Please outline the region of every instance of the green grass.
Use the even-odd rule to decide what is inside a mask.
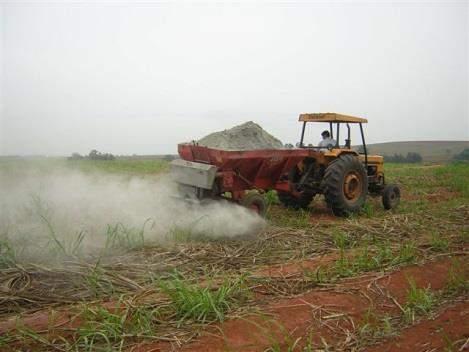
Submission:
[[[101,306],[96,306],[84,305],[79,314],[79,318],[82,322],[79,328],[75,331],[71,350],[98,351],[117,351],[124,350],[125,342],[139,338],[153,336],[158,327],[158,321],[159,313],[157,309],[147,305],[142,305],[136,306],[120,300],[112,310]]]
[[[373,218],[375,214],[375,210],[374,206],[371,202],[367,201],[362,208],[360,212],[362,214],[368,218]]]
[[[430,245],[433,251],[440,252],[444,252],[448,250],[449,246],[449,240],[445,238],[437,231],[432,231]]]
[[[207,218],[207,215],[204,215],[187,225],[183,226],[177,224],[172,226],[164,238],[168,241],[179,243],[190,242],[194,241],[201,242],[207,242],[214,241],[216,237],[212,230],[207,230],[205,227],[203,230],[197,229],[197,226],[202,220]]]
[[[171,227],[165,237],[167,241],[178,243],[197,242],[207,242],[216,241],[216,237],[212,234],[198,231],[193,227],[180,226],[174,225],[176,226]]]
[[[344,249],[353,247],[356,243],[353,239],[351,235],[340,230],[335,230],[332,237],[334,245],[339,249],[345,250]]]
[[[373,340],[391,336],[395,334],[396,330],[393,326],[392,322],[392,318],[388,315],[384,315],[378,314],[375,310],[370,307],[366,312],[363,317],[363,318],[358,327],[358,335],[361,342],[364,340]]]
[[[169,170],[169,162],[164,160],[133,160],[117,159],[112,161],[92,160],[82,160],[66,161],[66,167],[72,169],[79,170],[85,172],[97,172],[97,171],[110,173],[129,174],[157,174]]]
[[[89,272],[84,275],[84,283],[88,289],[88,290],[92,292],[95,297],[98,298],[104,295],[109,296],[115,294],[116,291],[112,282],[112,281],[107,278],[104,271],[98,261],[95,266],[91,268]]]
[[[82,325],[76,330],[76,346],[87,351],[92,351],[96,349],[107,350],[111,350],[115,345],[119,346],[122,342],[125,329],[126,317],[119,313],[113,313],[107,309],[99,306],[93,307],[85,306],[83,311],[80,316],[84,321]]]
[[[267,192],[266,192],[264,196],[268,206],[281,204],[280,203],[277,193],[276,191],[271,190]]]
[[[48,230],[49,240],[47,247],[51,253],[53,253],[55,257],[77,257],[81,249],[81,246],[85,236],[85,232],[79,231],[71,240],[67,240],[59,238],[50,220],[41,214],[40,217],[47,227]]]
[[[336,270],[340,277],[345,277],[352,276],[359,273],[376,270],[382,268],[385,264],[389,262],[389,257],[393,257],[390,248],[380,247],[376,250],[370,250],[369,245],[358,249],[358,253],[349,258],[348,258],[342,253],[336,264]]]
[[[2,348],[4,347],[5,349],[14,341],[14,337],[12,335],[11,337],[9,333],[5,333],[0,336],[0,348]]]
[[[16,254],[14,249],[10,242],[5,238],[6,239],[0,239],[0,269],[3,268],[7,268],[13,266],[17,261]]]
[[[417,259],[417,251],[415,243],[411,242],[402,242],[397,250],[393,250],[389,241],[383,241],[372,245],[365,243],[358,247],[352,255],[347,255],[344,248],[340,248],[340,255],[334,264],[332,268],[329,268],[328,275],[329,278],[336,277],[350,277],[365,272],[379,270],[398,265],[411,263]]]
[[[30,158],[0,159],[0,168],[4,172],[11,174],[19,174],[34,170],[40,174],[47,174],[54,170],[74,170],[87,173],[100,172],[119,174],[135,175],[158,174],[169,170],[169,162],[161,159],[144,160],[134,159],[118,159],[110,161],[102,160],[68,160],[62,157],[44,157],[31,159]]]
[[[121,249],[132,250],[136,249],[143,248],[145,244],[145,231],[147,227],[151,228],[153,225],[152,219],[147,219],[144,223],[141,228],[134,228],[128,227],[123,224],[119,223],[114,225],[107,225],[107,229],[105,234],[106,240],[104,248],[104,251],[116,249]]]
[[[277,226],[299,228],[311,228],[311,213],[307,210],[300,209],[298,210],[289,209],[281,207],[277,207],[279,208],[273,209],[267,213],[267,219],[273,224]]]
[[[452,261],[448,276],[448,280],[445,289],[446,293],[453,295],[469,292],[469,270],[467,267],[465,262],[456,258]]]
[[[427,194],[433,193],[443,186],[450,191],[459,193],[462,198],[469,198],[469,163],[459,162],[440,166],[431,166],[400,164],[385,164],[385,172],[388,182],[397,183],[403,186],[406,192],[414,196],[417,200]]]
[[[417,246],[415,242],[411,241],[405,241],[400,244],[400,246],[397,257],[394,258],[393,263],[394,265],[401,264],[407,264],[412,263],[416,260],[417,256]]]
[[[460,241],[465,244],[469,243],[469,229],[462,229],[458,237],[459,237]]]
[[[403,307],[404,311],[404,320],[408,323],[413,323],[419,315],[426,315],[430,314],[431,310],[436,303],[436,299],[434,295],[429,288],[418,288],[413,278],[408,278],[409,287],[407,291],[407,301]]]
[[[172,306],[179,321],[179,325],[187,321],[193,321],[203,323],[218,321],[223,321],[227,312],[231,311],[238,301],[246,298],[247,291],[244,282],[244,277],[240,277],[234,280],[226,280],[216,287],[212,287],[213,283],[209,282],[203,285],[189,283],[181,274],[175,273],[170,280],[161,281],[159,285],[163,292],[170,298]]]
[[[445,166],[445,167],[436,168],[432,171],[436,177],[438,181],[442,185],[446,187],[451,191],[460,193],[463,197],[468,198],[469,196],[469,163],[465,162],[457,162]]]

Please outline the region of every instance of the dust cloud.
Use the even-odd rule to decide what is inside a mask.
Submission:
[[[214,202],[204,205],[187,203],[177,198],[177,187],[167,174],[156,177],[136,177],[77,171],[64,169],[48,171],[27,170],[17,173],[0,169],[0,251],[13,250],[16,257],[31,260],[53,254],[61,253],[70,256],[96,253],[105,248],[121,248],[125,250],[153,243],[163,244],[174,241],[183,241],[199,236],[206,238],[233,238],[237,236],[255,235],[265,224],[263,219],[246,209],[227,202]]]

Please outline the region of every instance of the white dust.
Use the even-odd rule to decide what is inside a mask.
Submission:
[[[0,241],[13,245],[18,257],[35,256],[31,253],[48,253],[47,248],[64,245],[66,251],[74,253],[74,245],[80,237],[80,250],[92,252],[109,245],[109,229],[120,228],[123,237],[133,236],[143,229],[143,237],[145,244],[154,242],[160,243],[174,240],[174,235],[202,235],[209,238],[232,238],[237,236],[254,235],[264,226],[265,221],[252,212],[242,207],[226,202],[213,202],[206,205],[189,204],[177,198],[177,186],[169,179],[169,175],[140,177],[113,175],[106,173],[86,173],[64,169],[54,169],[50,171],[27,170],[18,173],[0,170]],[[124,238],[130,245],[135,239]]]

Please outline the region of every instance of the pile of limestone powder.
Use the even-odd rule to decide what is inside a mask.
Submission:
[[[199,145],[217,149],[228,150],[242,150],[265,149],[272,149],[283,148],[282,142],[267,132],[259,125],[251,121],[247,122],[227,130],[212,133],[197,141]]]

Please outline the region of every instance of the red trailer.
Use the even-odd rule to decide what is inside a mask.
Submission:
[[[194,144],[178,144],[178,152],[183,161],[175,161],[172,166],[176,181],[183,185],[192,186],[192,190],[186,187],[183,191],[186,197],[195,197],[199,199],[223,197],[249,207],[263,215],[265,211],[265,205],[262,197],[255,193],[246,195],[246,190],[256,190],[260,193],[273,189],[282,192],[292,192],[288,179],[288,172],[301,162],[310,153],[305,149],[271,149],[240,151],[230,151],[214,149]],[[213,182],[209,179],[206,188],[199,184],[194,186],[194,175],[189,175],[190,182],[187,181],[188,169],[198,170],[202,178],[207,176],[206,165],[215,166],[216,170]],[[226,193],[229,193],[229,198],[225,197]],[[183,176],[187,180],[180,180]]]

